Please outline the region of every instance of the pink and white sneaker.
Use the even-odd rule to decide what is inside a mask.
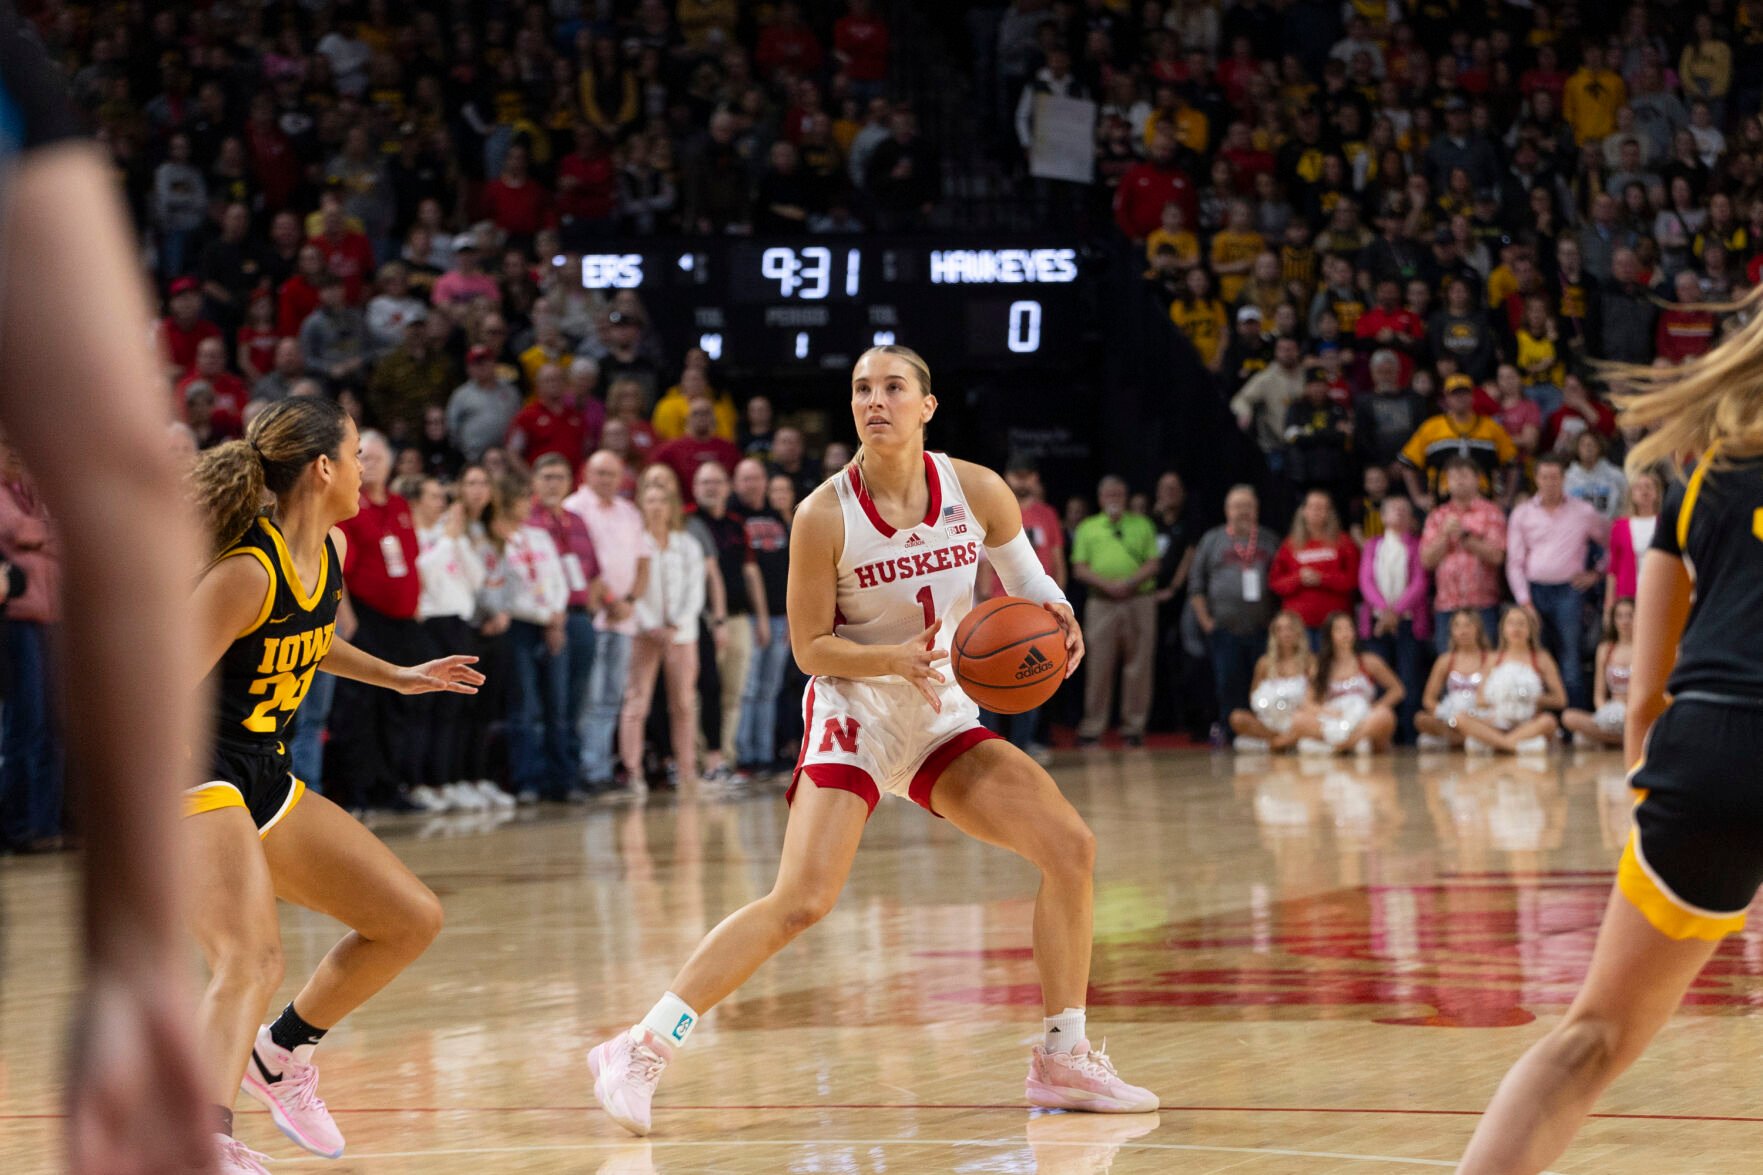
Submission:
[[[229,1135],[216,1133],[220,1175],[270,1175],[264,1164],[268,1161],[268,1156],[251,1150]]]
[[[268,1109],[276,1125],[288,1138],[307,1151],[325,1158],[339,1158],[344,1150],[344,1139],[324,1102],[316,1093],[318,1071],[316,1066],[298,1059],[294,1053],[275,1044],[266,1026],[259,1031],[242,1083],[243,1091]]]
[[[1034,1046],[1024,1094],[1032,1105],[1043,1108],[1104,1113],[1143,1113],[1158,1110],[1160,1102],[1157,1095],[1146,1089],[1130,1085],[1119,1076],[1104,1050],[1092,1050],[1086,1038],[1070,1053],[1049,1052],[1041,1045]]]
[[[633,1133],[642,1136],[650,1132],[652,1099],[663,1070],[673,1058],[674,1050],[647,1030],[633,1028],[595,1047],[588,1053],[587,1060],[594,1082],[594,1095],[608,1116]]]

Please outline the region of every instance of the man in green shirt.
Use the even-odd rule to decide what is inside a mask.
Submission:
[[[1114,700],[1116,674],[1120,674],[1120,724],[1123,740],[1128,747],[1142,746],[1152,692],[1156,624],[1155,579],[1159,566],[1156,526],[1146,516],[1126,510],[1129,489],[1122,479],[1109,475],[1099,483],[1098,499],[1102,512],[1080,522],[1074,534],[1071,557],[1072,575],[1090,588],[1084,618],[1087,675],[1083,716],[1078,729],[1079,746],[1094,746],[1107,728]]]

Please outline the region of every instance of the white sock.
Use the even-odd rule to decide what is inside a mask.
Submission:
[[[1049,1052],[1071,1053],[1085,1038],[1085,1009],[1067,1007],[1058,1016],[1044,1017],[1044,1048]]]
[[[648,1031],[664,1042],[675,1048],[682,1047],[699,1020],[699,1014],[672,992],[667,992],[636,1027]]]

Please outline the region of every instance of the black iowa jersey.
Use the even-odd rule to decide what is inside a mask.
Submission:
[[[259,518],[245,536],[219,558],[256,558],[270,575],[271,586],[257,620],[230,645],[214,670],[218,710],[217,739],[223,746],[277,750],[331,645],[343,587],[342,570],[336,551],[327,536],[323,565],[310,595],[305,592],[281,533],[269,518]]]
[[[1685,559],[1695,578],[1695,597],[1667,689],[1674,695],[1690,690],[1763,699],[1763,459],[1751,459],[1716,468],[1704,459],[1685,482],[1669,490],[1656,525],[1652,548]]]

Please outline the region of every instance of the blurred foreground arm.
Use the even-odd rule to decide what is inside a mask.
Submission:
[[[187,516],[166,435],[168,397],[146,341],[150,312],[111,171],[90,144],[68,141],[24,154],[7,182],[0,240],[0,419],[37,478],[56,518],[65,569],[64,671],[67,699],[92,719],[68,745],[68,783],[85,832],[83,926],[88,976],[71,1059],[68,1169],[78,1174],[210,1170],[212,1149],[189,1036],[195,999],[181,935],[176,837],[180,790],[188,785],[192,751],[205,743],[196,721],[186,600],[202,560],[194,524]]]

